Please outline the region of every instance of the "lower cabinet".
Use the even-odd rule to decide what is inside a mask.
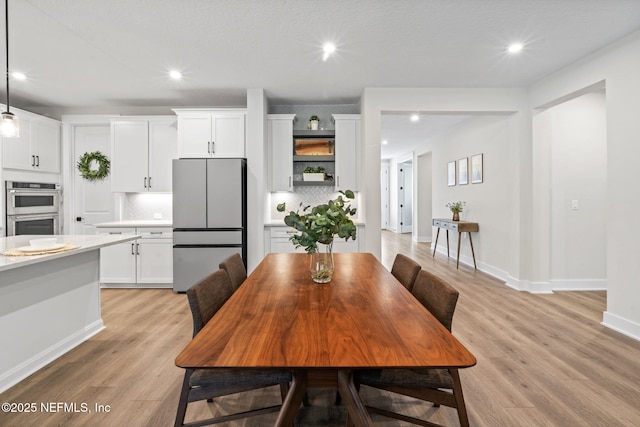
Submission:
[[[296,248],[289,238],[295,232],[292,228],[284,226],[273,226],[267,228],[270,229],[269,236],[269,242],[270,244],[267,252],[278,253],[291,253],[296,252],[303,253],[305,252],[304,247]],[[357,225],[357,237],[355,241],[353,240],[346,241],[343,239],[338,238],[334,239],[333,248],[333,253],[346,253],[359,252],[363,247],[364,229],[364,225]]]
[[[134,241],[106,247],[101,249],[100,270],[100,282],[102,287],[130,287],[135,288],[154,287],[171,288],[173,281],[172,229],[168,227],[141,227],[135,228],[126,227],[122,228],[98,228],[98,234],[116,234],[133,235],[137,234],[142,237]]]

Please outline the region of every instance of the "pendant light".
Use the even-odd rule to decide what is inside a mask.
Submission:
[[[6,111],[1,113],[0,130],[0,136],[10,138],[19,136],[18,117],[10,112],[9,97],[9,82],[10,78],[9,63],[9,50],[8,9],[8,0],[5,0],[5,29],[6,51]]]

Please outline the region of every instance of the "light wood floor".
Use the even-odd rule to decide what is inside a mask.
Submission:
[[[432,259],[429,244],[412,243],[409,236],[384,232],[383,237],[383,263],[390,268],[396,253],[403,253],[417,260],[422,266],[444,277],[461,292],[453,323],[453,333],[478,359],[478,365],[460,372],[471,425],[491,427],[504,426],[640,426],[640,343],[605,328],[599,324],[607,304],[605,292],[557,292],[551,295],[533,295],[512,290],[497,280],[466,266],[456,270],[454,261],[438,254]],[[110,405],[109,413],[54,413],[0,414],[0,426],[169,426],[173,423],[183,371],[173,365],[174,358],[189,340],[192,326],[185,295],[166,290],[128,290],[106,289],[102,291],[103,316],[107,329],[1,395],[0,402],[64,402],[87,403],[92,411],[95,404]],[[300,409],[297,426],[344,426],[344,407],[333,405],[334,390],[310,390],[311,407]],[[438,408],[363,387],[365,401],[387,405],[452,426],[458,425],[454,410],[444,407]],[[192,403],[187,418],[278,401],[278,389],[271,389],[218,399],[213,403]],[[269,426],[276,416],[272,414],[230,424],[234,426]],[[376,426],[403,425],[375,416]]]

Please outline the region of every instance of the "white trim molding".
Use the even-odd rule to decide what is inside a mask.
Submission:
[[[561,280],[555,279],[550,280],[552,291],[592,291],[607,290],[607,279],[565,279]]]
[[[601,324],[606,327],[636,340],[640,341],[640,324],[634,322],[623,318],[612,313],[607,311],[603,312],[603,320]]]

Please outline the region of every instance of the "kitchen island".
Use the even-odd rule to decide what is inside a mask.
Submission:
[[[100,258],[100,248],[136,239],[138,235],[115,236],[93,235],[65,235],[56,237],[58,243],[74,245],[72,250],[42,255],[18,256],[0,255],[0,330],[2,334],[2,349],[0,353],[0,393],[104,329],[104,325],[101,317],[99,276]],[[45,236],[14,236],[0,239],[0,253],[17,248],[29,246],[29,240]]]

